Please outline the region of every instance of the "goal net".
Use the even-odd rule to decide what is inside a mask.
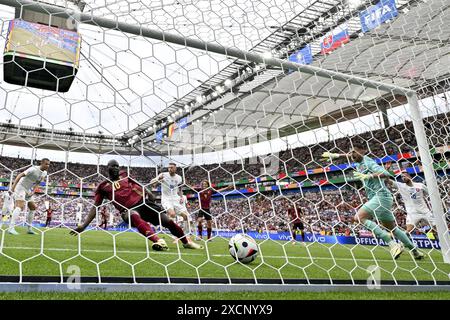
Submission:
[[[248,284],[273,285],[275,291],[302,285],[358,285],[371,288],[379,285],[448,286],[450,270],[449,208],[450,100],[450,9],[445,0],[343,0],[249,1],[245,0],[147,1],[52,1],[0,0],[0,46],[5,48],[0,68],[4,81],[0,83],[0,184],[2,209],[0,248],[0,283],[13,285],[56,283],[71,289],[87,284],[126,284],[130,285],[195,284],[198,291],[206,284],[230,284],[217,290]],[[43,170],[42,158],[49,158],[48,174],[33,178],[32,169]],[[241,233],[256,241],[256,251],[246,242],[229,240]],[[230,244],[244,256],[256,256],[250,264],[230,254]],[[107,165],[116,159],[123,173],[117,178]],[[167,243],[168,251],[155,250],[158,237]],[[186,237],[203,248],[188,250]],[[166,172],[175,164],[180,181]],[[123,190],[133,184],[130,194]]]

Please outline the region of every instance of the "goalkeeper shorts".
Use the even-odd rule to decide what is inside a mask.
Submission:
[[[380,221],[384,221],[389,222],[395,221],[395,217],[392,211],[393,202],[393,198],[388,196],[378,196],[376,195],[363,205],[362,208],[369,213],[375,218]]]

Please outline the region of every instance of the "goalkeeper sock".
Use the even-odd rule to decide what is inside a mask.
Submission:
[[[384,242],[388,243],[392,241],[393,240],[390,236],[388,232],[384,230],[380,227],[374,222],[368,219],[366,219],[363,224],[366,228],[370,230],[375,236],[381,238]]]
[[[156,243],[159,239],[159,237],[155,234],[155,230],[145,221],[137,214],[131,214],[131,225],[136,228],[137,228],[139,232],[151,241]]]
[[[29,210],[27,213],[26,220],[28,228],[29,229],[33,228],[32,227],[32,224],[34,216],[34,212],[36,211],[32,210]]]
[[[21,208],[17,207],[16,207],[13,212],[11,216],[10,224],[9,228],[11,229],[14,228],[14,227],[16,223],[17,219],[21,212]]]
[[[414,244],[404,231],[397,227],[396,227],[393,232],[393,233],[397,239],[399,239],[405,246],[406,247],[411,250],[415,248]]]

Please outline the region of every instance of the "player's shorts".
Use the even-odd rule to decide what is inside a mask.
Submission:
[[[304,224],[301,222],[297,222],[293,223],[293,230],[304,230]]]
[[[212,215],[211,217],[210,209],[201,209],[198,213],[198,218],[202,218],[202,217],[206,219],[204,220],[212,220]]]
[[[34,198],[32,194],[24,188],[20,187],[22,186],[17,186],[15,189],[14,194],[13,196],[15,201],[19,200],[24,201],[30,202],[34,202]]]
[[[432,226],[436,225],[434,216],[433,215],[430,210],[422,214],[418,213],[414,214],[407,214],[406,219],[406,224],[408,225],[412,225],[416,226],[421,220],[425,220],[426,221]]]
[[[182,213],[187,213],[188,211],[185,204],[180,204],[180,198],[175,198],[173,199],[166,199],[161,202],[163,208],[167,211],[171,209],[174,210],[176,215],[180,215]]]
[[[380,196],[376,195],[363,205],[362,208],[380,221],[391,222],[395,221],[395,217],[392,211],[393,202],[393,198],[388,196]]]

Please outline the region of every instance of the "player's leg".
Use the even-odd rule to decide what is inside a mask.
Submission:
[[[431,211],[425,214],[425,220],[428,224],[430,227],[430,231],[428,232],[431,232],[434,239],[439,240],[439,235],[437,229],[435,218]]]
[[[189,213],[185,205],[180,203],[178,199],[177,201],[173,203],[173,208],[174,206],[175,213],[183,218],[183,228],[184,232],[186,235],[195,234],[195,232],[191,231],[195,229],[195,227],[191,225],[191,221]]]
[[[302,239],[302,243],[305,247],[306,243],[305,238],[304,226],[302,222],[300,222],[299,225],[300,234]]]
[[[161,225],[169,230],[171,233],[173,235],[182,242],[185,248],[196,249],[202,249],[203,247],[189,240],[183,231],[183,229],[179,226],[171,219],[155,204],[147,203],[147,204],[140,206],[137,210],[141,215],[144,220],[149,222],[154,225]]]
[[[423,258],[424,258],[424,254],[419,251],[405,231],[400,228],[395,221],[383,221],[382,224],[393,233],[393,235],[403,243],[405,247],[409,249],[412,253],[415,259],[419,260]]]
[[[212,218],[210,214],[209,214],[204,218],[206,219],[207,229],[207,240],[211,241],[212,239],[211,240],[212,232]]]
[[[395,238],[401,241],[402,244],[407,248],[411,250],[415,258],[419,259],[423,258],[423,254],[419,252],[406,232],[399,227],[398,226],[394,215],[391,210],[393,202],[391,197],[377,197],[378,203],[379,205],[376,211],[376,215],[378,219],[382,224],[386,228],[391,231]],[[415,221],[412,221],[412,224],[415,225]]]
[[[359,209],[354,218],[356,222],[360,223],[373,233],[376,237],[380,238],[389,245],[391,254],[395,260],[402,254],[403,247],[393,240],[388,232],[382,229],[377,223],[372,220],[376,216],[375,211],[380,208],[380,204],[378,200],[375,196],[366,203]]]
[[[37,233],[33,230],[32,225],[34,217],[35,211],[37,207],[33,199],[30,199],[28,202],[28,209],[29,209],[26,216],[26,222],[28,230],[27,233],[30,234],[35,234]]]
[[[126,222],[130,221],[132,227],[136,228],[142,235],[148,239],[153,242],[152,249],[156,251],[162,251],[168,249],[167,245],[164,240],[159,238],[155,232],[154,228],[147,223],[141,216],[139,212],[140,207],[133,211],[129,212],[125,210],[122,214],[122,219]]]
[[[15,207],[11,215],[10,223],[8,228],[8,232],[9,234],[18,235],[18,233],[15,229],[15,227],[17,219],[21,213],[25,208],[26,201],[25,200],[25,191],[23,190],[16,190],[14,197],[15,197]]]
[[[297,229],[295,224],[293,224],[291,229],[292,237],[291,243],[294,245],[296,244]]]

